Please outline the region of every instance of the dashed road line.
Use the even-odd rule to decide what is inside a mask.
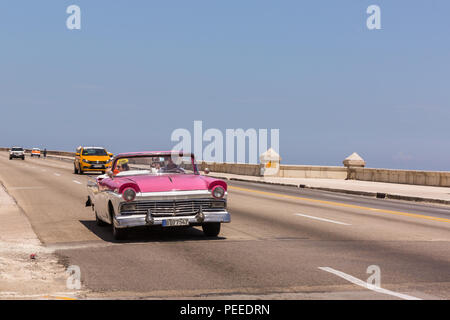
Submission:
[[[328,222],[342,225],[346,225],[348,226],[352,224],[350,224],[333,220],[329,219],[321,218],[313,216],[306,215],[298,213],[297,213],[293,215],[295,215],[317,220]]]
[[[396,292],[372,285],[359,279],[340,271],[334,269],[329,267],[319,267],[320,270],[328,272],[338,276],[352,283],[376,292],[393,296],[406,300],[422,300],[422,299],[412,296]]]
[[[76,180],[73,180],[74,183],[78,184],[82,184],[82,183]]]

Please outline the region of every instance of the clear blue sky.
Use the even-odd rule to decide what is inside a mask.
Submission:
[[[51,149],[73,150],[77,145],[103,145],[113,152],[170,149],[174,144],[169,138],[175,128],[193,129],[193,120],[203,120],[204,128],[280,128],[280,153],[285,164],[339,165],[346,156],[356,151],[364,157],[370,167],[442,170],[450,170],[450,17],[450,2],[446,0],[435,1],[389,0],[305,0],[266,0],[80,1],[43,0],[39,1],[6,0],[0,2],[0,106],[1,110],[0,145],[42,146]],[[72,31],[66,29],[66,7],[72,4],[80,5],[82,13],[82,30]],[[381,6],[382,30],[370,31],[366,28],[366,9],[371,3]]]

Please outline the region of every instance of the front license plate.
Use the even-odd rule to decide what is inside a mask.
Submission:
[[[96,168],[103,168],[103,166],[101,165],[94,165],[91,167]]]
[[[189,220],[187,219],[168,219],[162,221],[162,226],[167,227],[180,226],[184,226],[189,225]]]

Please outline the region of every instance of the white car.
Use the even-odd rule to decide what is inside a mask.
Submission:
[[[20,159],[25,160],[25,153],[23,148],[21,147],[13,147],[10,149],[9,158],[11,161],[14,158],[22,158]]]
[[[40,157],[41,152],[39,148],[33,148],[31,152],[31,157],[35,157],[34,156],[41,158]]]

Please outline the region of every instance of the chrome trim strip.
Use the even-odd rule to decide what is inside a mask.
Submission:
[[[164,196],[162,197],[171,196],[179,196],[200,195],[211,195],[211,192],[208,190],[191,190],[187,191],[173,191],[159,192],[155,192],[137,193],[136,198],[141,197],[153,197]]]

